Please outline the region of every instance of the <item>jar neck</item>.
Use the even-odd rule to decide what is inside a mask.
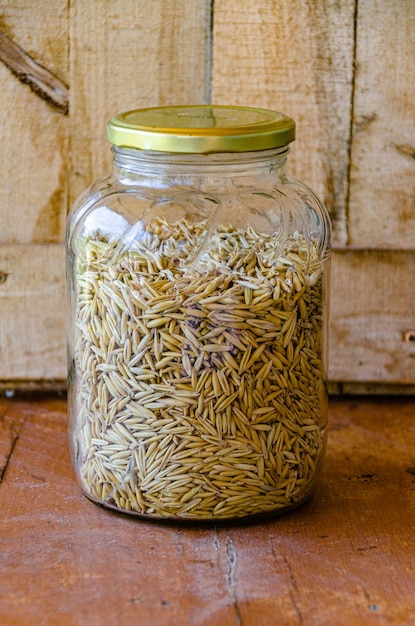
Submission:
[[[113,175],[121,183],[127,185],[140,185],[160,188],[169,187],[175,184],[206,187],[211,185],[222,187],[232,183],[235,178],[253,179],[270,177],[274,181],[285,176],[285,167],[289,151],[288,146],[268,150],[236,153],[190,154],[169,153],[140,150],[113,146]]]

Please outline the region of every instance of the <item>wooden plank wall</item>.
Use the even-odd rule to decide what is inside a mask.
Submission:
[[[330,378],[333,390],[415,390],[415,203],[415,104],[414,100],[415,4],[412,0],[327,0],[181,0],[118,0],[2,0],[0,4],[0,154],[4,178],[0,190],[0,386],[63,386],[66,377],[63,243],[66,211],[77,194],[90,182],[109,171],[112,156],[105,137],[105,121],[119,110],[161,104],[216,102],[268,107],[284,111],[297,119],[298,130],[288,170],[315,189],[329,208],[334,226],[330,339]],[[32,64],[29,73],[21,58]]]

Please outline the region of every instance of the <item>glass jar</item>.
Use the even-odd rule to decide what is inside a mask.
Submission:
[[[112,175],[91,186],[76,202],[68,218],[67,245],[69,307],[69,430],[72,459],[82,491],[90,500],[122,512],[154,519],[206,521],[235,520],[273,515],[302,503],[310,496],[325,453],[327,418],[326,361],[326,308],[330,231],[328,214],[311,189],[285,173],[287,155],[295,134],[295,121],[279,113],[260,108],[201,106],[148,108],[120,114],[108,123],[108,137],[113,146],[114,164]]]

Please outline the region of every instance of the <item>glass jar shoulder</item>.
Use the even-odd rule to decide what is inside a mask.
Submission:
[[[67,242],[69,242],[72,237],[73,232],[77,225],[93,206],[109,193],[113,186],[114,181],[112,175],[108,175],[101,178],[82,191],[80,195],[75,200],[70,209],[67,220],[66,235]]]
[[[96,232],[113,236],[117,231],[125,229],[140,213],[144,211],[142,204],[148,206],[152,200],[148,191],[131,185],[127,187],[115,177],[110,175],[101,178],[81,193],[74,203],[68,216],[66,236],[67,247],[71,247],[78,236]]]
[[[232,215],[234,220],[246,221],[262,232],[271,234],[278,230],[283,229],[287,237],[294,235],[303,235],[307,240],[312,239],[318,242],[318,247],[324,256],[330,249],[331,231],[330,217],[325,207],[316,194],[305,184],[294,177],[274,175],[271,174],[255,179],[242,178],[234,179],[232,188],[222,198],[224,206],[227,210],[228,215]]]
[[[331,222],[329,213],[327,209],[316,193],[305,183],[292,176],[286,176],[283,185],[283,190],[296,198],[298,202],[300,202],[305,213],[313,223],[321,225],[319,226],[328,239],[328,244],[330,243],[331,233]]]
[[[327,254],[330,244],[330,220],[327,211],[314,192],[306,185],[293,177],[268,175],[234,177],[231,184],[214,192],[203,185],[192,185],[175,182],[170,186],[158,188],[137,184],[125,184],[116,177],[110,176],[101,179],[82,194],[74,204],[68,222],[67,246],[71,247],[78,238],[103,237],[109,241],[131,237],[137,228],[141,233],[152,220],[161,220],[171,224],[181,222],[203,225],[211,232],[217,227],[231,226],[237,229],[253,228],[257,233],[273,236],[277,233],[284,239],[300,235],[315,241],[323,256]]]

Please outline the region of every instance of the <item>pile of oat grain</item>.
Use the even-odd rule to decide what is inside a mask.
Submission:
[[[305,244],[302,235],[294,235],[285,243],[283,251],[278,237],[259,235],[250,227],[243,231],[227,227],[218,228],[206,247],[204,224],[194,225],[184,220],[172,225],[160,219],[150,223],[141,238],[124,250],[118,242],[96,234],[84,241],[78,258],[75,367],[78,377],[76,411],[78,424],[75,443],[80,459],[80,479],[88,496],[110,506],[148,516],[194,519],[237,518],[291,506],[308,496],[325,448],[325,390],[322,361],[322,275],[317,250]],[[195,266],[190,263],[194,250],[204,244],[203,253]]]

